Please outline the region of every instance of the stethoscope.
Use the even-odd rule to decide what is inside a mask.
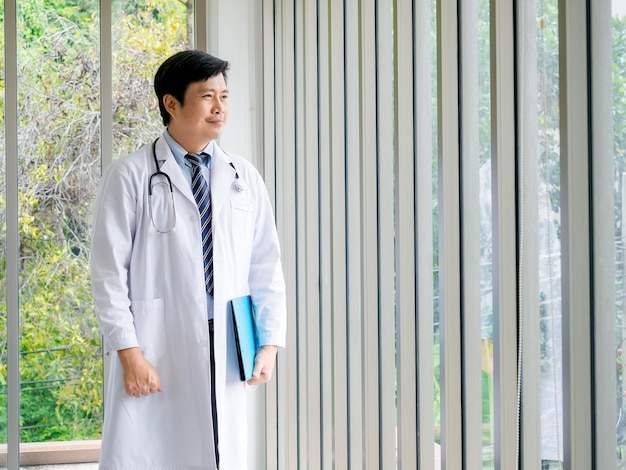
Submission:
[[[161,171],[156,154],[156,145],[158,138],[152,143],[152,154],[156,169],[156,171],[150,175],[148,189],[150,203],[151,221],[156,231],[160,234],[164,234],[175,231],[176,221],[176,209],[174,199],[173,186],[169,175]],[[165,184],[169,190],[173,217],[173,223],[169,226],[165,228],[157,226],[154,219],[153,192],[153,188],[161,184]],[[238,192],[246,191],[249,187],[247,183],[241,178],[232,161],[228,163],[235,172],[235,180],[233,184],[234,189]],[[153,178],[164,178],[165,180],[153,184]]]
[[[235,173],[235,180],[233,185],[236,190],[236,191],[241,192],[246,191],[249,187],[247,183],[241,178],[240,177],[233,163],[229,161],[229,164],[234,171]]]

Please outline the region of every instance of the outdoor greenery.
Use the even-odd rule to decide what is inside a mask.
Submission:
[[[20,421],[22,442],[99,438],[103,410],[102,357],[100,335],[92,304],[88,267],[91,212],[101,169],[100,140],[100,41],[99,2],[92,0],[24,0],[18,2],[17,26],[18,90],[19,282],[21,404]],[[173,52],[187,47],[187,23],[188,3],[180,0],[114,2],[113,23],[114,53],[113,102],[114,121],[113,158],[127,153],[154,138],[163,129],[151,84],[156,65]],[[7,403],[6,386],[6,334],[2,333],[0,339],[0,442],[6,442]],[[6,244],[3,236],[0,240],[0,295],[6,296]],[[3,76],[0,85],[0,144],[4,146],[4,80]],[[0,185],[6,181],[6,159],[10,157],[3,147],[0,159]],[[0,302],[0,332],[6,332],[6,301]],[[0,223],[5,234],[5,195],[0,194]],[[4,32],[4,13],[0,4],[0,31]],[[3,33],[0,37],[0,50],[4,50]],[[4,57],[0,57],[0,70],[4,70]]]
[[[618,462],[618,468],[626,468],[626,412],[626,380],[624,362],[624,345],[626,341],[626,332],[624,328],[626,321],[626,306],[624,301],[626,297],[626,250],[624,244],[624,211],[622,195],[624,190],[622,177],[626,172],[626,22],[626,16],[617,17],[613,16],[613,127],[615,174],[615,211],[622,216],[616,218],[615,237],[619,251],[615,258],[619,260],[616,272],[617,304],[616,309],[616,355],[617,387],[616,393],[617,405],[617,421],[616,425],[618,448],[617,454]]]

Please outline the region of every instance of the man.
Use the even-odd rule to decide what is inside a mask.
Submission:
[[[252,164],[238,156],[225,153],[216,142],[228,118],[227,62],[200,51],[182,51],[167,59],[156,72],[154,85],[166,131],[156,141],[115,162],[105,172],[100,183],[94,213],[91,266],[94,301],[103,336],[105,351],[111,358],[104,420],[100,469],[247,469],[246,383],[240,380],[228,301],[234,298],[251,294],[260,344],[250,385],[265,383],[271,379],[277,348],[285,346],[286,295],[273,213],[264,183]]]

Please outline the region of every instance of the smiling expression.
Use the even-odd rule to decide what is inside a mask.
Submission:
[[[168,127],[169,134],[186,150],[193,153],[203,150],[208,143],[221,135],[228,117],[228,89],[223,75],[219,74],[204,81],[190,83],[184,95],[184,103],[182,104],[173,96],[168,94],[163,97],[164,104],[171,117]]]

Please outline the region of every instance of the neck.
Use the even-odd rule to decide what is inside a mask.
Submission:
[[[189,136],[184,132],[180,132],[171,125],[168,128],[168,132],[173,139],[188,153],[193,154],[199,153],[206,148],[210,141],[199,140]]]

